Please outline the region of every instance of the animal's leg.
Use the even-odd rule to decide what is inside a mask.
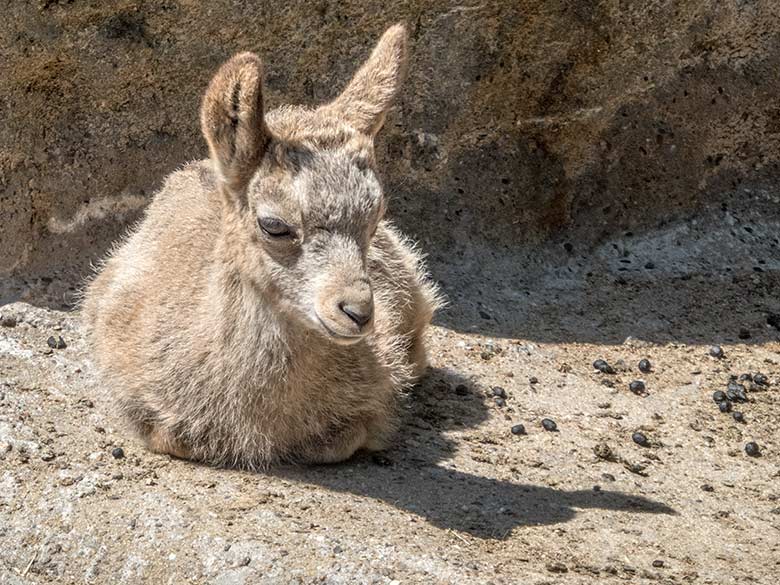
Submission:
[[[146,444],[149,449],[155,453],[168,454],[181,459],[190,459],[190,451],[179,442],[173,438],[169,432],[158,427],[154,427],[145,437]]]
[[[368,436],[366,428],[363,424],[359,423],[352,426],[346,427],[328,438],[322,442],[310,444],[300,455],[299,459],[307,463],[318,463],[323,464],[340,462],[349,458],[366,443]]]

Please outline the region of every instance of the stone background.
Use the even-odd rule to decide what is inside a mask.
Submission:
[[[386,124],[378,145],[386,187],[392,195],[391,213],[430,255],[435,277],[443,266],[473,257],[529,254],[544,242],[578,253],[616,234],[648,230],[711,210],[752,209],[778,217],[780,204],[761,189],[780,178],[780,4],[766,0],[647,2],[564,0],[537,2],[525,0],[458,3],[441,1],[191,1],[5,0],[2,4],[0,82],[0,275],[79,276],[137,216],[166,174],[187,160],[206,156],[197,118],[200,97],[211,74],[226,57],[239,50],[254,50],[264,58],[269,107],[285,103],[316,104],[335,96],[387,25],[402,19],[409,24],[412,41],[411,73],[397,108]]]

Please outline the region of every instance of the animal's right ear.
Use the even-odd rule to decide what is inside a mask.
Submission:
[[[253,53],[246,52],[237,55],[222,65],[210,83],[203,99],[201,111],[201,128],[209,146],[210,153],[220,179],[227,191],[242,203],[247,185],[258,166],[268,143],[269,135],[263,116],[262,81],[262,69],[260,59]]]

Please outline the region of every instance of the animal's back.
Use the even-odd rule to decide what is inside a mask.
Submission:
[[[85,294],[83,311],[98,366],[116,364],[116,360],[144,363],[151,338],[167,334],[166,329],[175,329],[180,320],[175,316],[193,311],[202,294],[202,280],[207,277],[208,268],[213,256],[220,213],[220,202],[214,189],[212,173],[208,161],[200,161],[186,166],[170,175],[147,209],[144,217],[125,239],[116,246],[104,263],[101,271],[89,285]]]

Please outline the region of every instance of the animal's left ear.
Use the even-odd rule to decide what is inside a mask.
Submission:
[[[407,54],[407,33],[403,24],[395,24],[384,33],[368,59],[356,73],[342,94],[330,103],[320,109],[331,115],[335,115],[343,119],[356,129],[372,137],[378,132],[383,125],[386,113],[392,104],[402,82],[405,73]]]

